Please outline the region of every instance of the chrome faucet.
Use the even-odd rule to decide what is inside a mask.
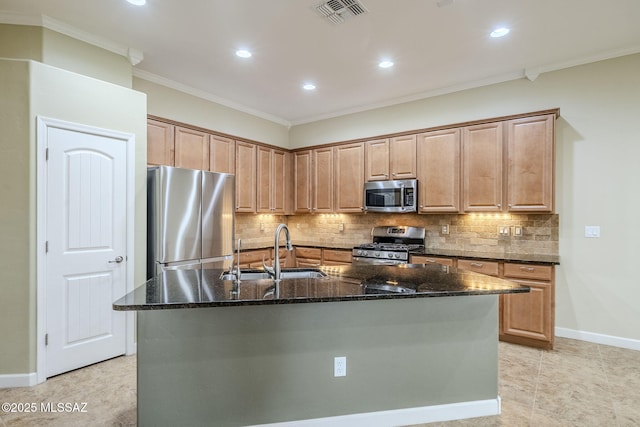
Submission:
[[[280,223],[276,229],[274,239],[274,256],[273,267],[269,267],[265,265],[263,259],[263,265],[266,271],[273,277],[276,282],[279,282],[281,277],[281,272],[279,252],[279,237],[283,229],[285,230],[286,244],[286,249],[290,252],[293,248],[291,242],[289,229],[286,224]]]
[[[236,282],[240,282],[241,273],[240,266],[240,259],[241,243],[241,239],[237,239],[237,250],[236,269],[236,273],[235,271],[236,278]]]

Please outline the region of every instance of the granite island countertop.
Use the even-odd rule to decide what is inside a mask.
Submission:
[[[437,265],[406,264],[398,266],[369,265],[329,266],[318,268],[327,275],[322,278],[285,279],[280,282],[277,297],[274,297],[274,281],[270,279],[243,280],[238,287],[232,280],[222,280],[223,271],[218,269],[170,270],[165,271],[113,303],[113,310],[127,311],[239,306],[374,300],[504,294],[529,292],[530,288],[510,281],[465,270]]]

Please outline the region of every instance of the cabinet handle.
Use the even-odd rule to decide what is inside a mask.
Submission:
[[[483,263],[471,262],[473,263],[470,263],[471,266],[480,268],[483,267]]]
[[[535,271],[535,268],[533,267],[525,267],[521,266],[520,269],[526,271],[531,272]]]
[[[497,207],[500,208],[501,208],[501,204],[497,204]]]
[[[392,173],[392,176],[396,176],[396,173]]]

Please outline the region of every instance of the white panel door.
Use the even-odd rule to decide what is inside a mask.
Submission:
[[[82,131],[48,127],[47,132],[47,217],[46,234],[47,244],[45,288],[47,345],[46,350],[46,377],[51,376],[124,354],[126,345],[125,313],[112,310],[112,303],[126,291],[126,179],[127,149],[125,141]]]

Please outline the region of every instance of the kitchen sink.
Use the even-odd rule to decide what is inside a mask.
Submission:
[[[290,279],[305,279],[313,278],[313,279],[326,277],[328,275],[319,269],[306,269],[290,268],[281,270],[281,280]],[[260,270],[241,270],[240,275],[240,280],[243,281],[269,279],[273,278],[266,271]],[[225,272],[220,277],[221,280],[236,280],[236,273]]]

